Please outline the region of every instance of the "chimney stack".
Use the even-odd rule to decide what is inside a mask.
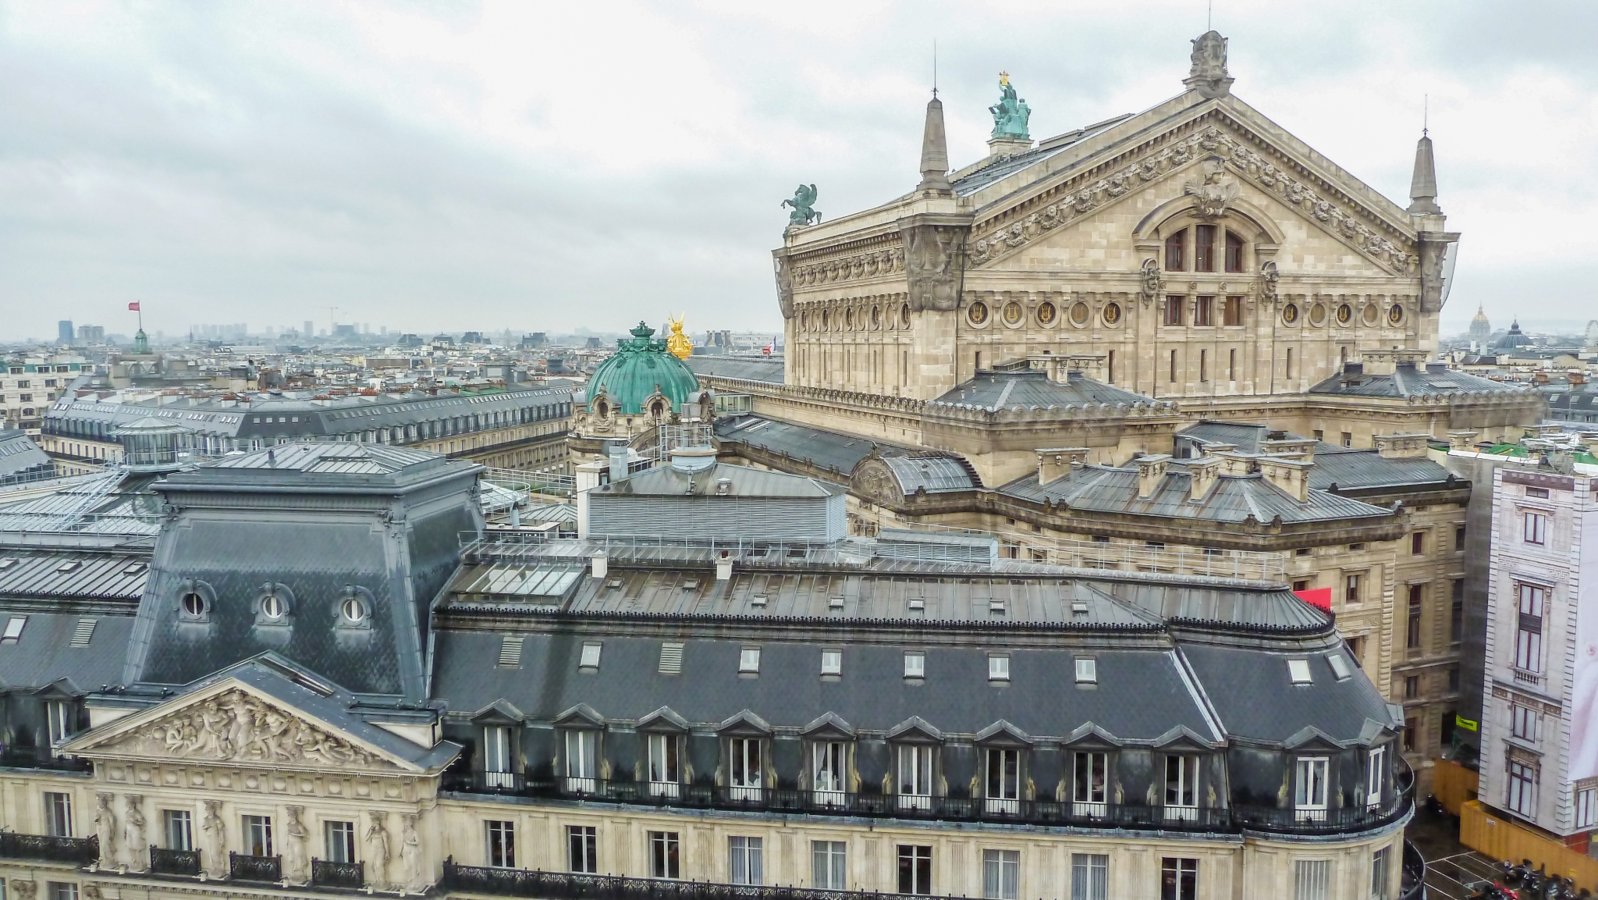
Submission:
[[[1424,433],[1405,434],[1379,435],[1374,436],[1374,442],[1380,457],[1386,459],[1418,459],[1427,457],[1429,435]]]
[[[1046,485],[1055,481],[1074,470],[1082,468],[1086,463],[1090,450],[1084,447],[1054,448],[1037,449],[1039,485]]]
[[[1202,501],[1219,479],[1221,464],[1221,460],[1211,457],[1207,457],[1196,461],[1186,466],[1190,477],[1190,486],[1189,499],[1195,502]]]
[[[1170,456],[1166,454],[1156,454],[1142,457],[1136,460],[1138,479],[1138,498],[1147,500],[1154,496],[1164,481]]]
[[[1300,503],[1307,503],[1309,498],[1309,476],[1312,465],[1310,462],[1277,457],[1261,457],[1258,461],[1260,471],[1265,481],[1292,497]]]

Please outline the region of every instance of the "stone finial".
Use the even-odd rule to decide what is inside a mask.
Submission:
[[[1036,450],[1038,461],[1038,476],[1040,485],[1046,485],[1055,481],[1074,470],[1084,466],[1090,453],[1089,447],[1070,447],[1068,448],[1041,448]]]
[[[1229,76],[1227,68],[1227,39],[1213,29],[1192,40],[1191,64],[1189,77],[1182,82],[1190,89],[1196,90],[1204,99],[1213,99],[1228,95],[1234,79]]]
[[[927,104],[920,162],[921,180],[917,187],[918,191],[946,194],[953,190],[947,176],[949,161],[942,103],[935,94]]]
[[[1412,202],[1406,211],[1413,215],[1441,215],[1442,211],[1435,200],[1438,193],[1433,146],[1429,137],[1424,132],[1417,144],[1410,194]]]

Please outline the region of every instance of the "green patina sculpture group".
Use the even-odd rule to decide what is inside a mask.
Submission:
[[[789,222],[790,227],[807,225],[820,223],[822,215],[820,211],[814,209],[813,205],[817,195],[817,190],[814,184],[807,185],[801,184],[796,188],[793,198],[781,202],[782,207],[792,207]]]
[[[1004,139],[1029,140],[1028,123],[1031,109],[1023,99],[1018,98],[1017,93],[1010,81],[1007,73],[1000,73],[1000,83],[1002,92],[999,102],[989,107],[994,119],[994,126],[991,134],[991,138]]]

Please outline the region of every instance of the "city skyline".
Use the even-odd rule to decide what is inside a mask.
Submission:
[[[0,302],[7,310],[0,341],[50,337],[61,318],[132,333],[128,300],[144,302],[148,330],[180,335],[194,322],[374,322],[396,331],[613,329],[686,311],[691,330],[781,331],[768,258],[787,219],[778,204],[798,182],[819,184],[818,209],[845,215],[911,189],[935,38],[954,166],[979,159],[1001,68],[1032,106],[1035,139],[1154,104],[1180,91],[1190,39],[1205,27],[1202,3],[1158,3],[1137,18],[1109,6],[1061,11],[1025,4],[975,19],[961,6],[876,6],[842,8],[756,9],[708,3],[668,15],[645,5],[606,18],[604,41],[550,37],[592,34],[597,23],[576,11],[491,4],[426,10],[361,7],[16,6],[0,9],[0,71],[11,86],[0,112]],[[1583,54],[1577,21],[1596,14],[1573,4],[1544,5],[1502,22],[1491,4],[1421,4],[1396,10],[1367,3],[1283,22],[1258,3],[1217,8],[1213,25],[1229,38],[1236,94],[1390,198],[1403,199],[1428,93],[1442,207],[1465,237],[1443,331],[1462,330],[1479,303],[1498,324],[1538,301],[1524,321],[1588,319],[1582,288],[1597,265],[1583,256],[1578,221],[1595,188],[1547,176],[1592,158],[1596,65]]]

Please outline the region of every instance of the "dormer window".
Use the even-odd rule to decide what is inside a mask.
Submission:
[[[1298,821],[1324,821],[1326,817],[1328,790],[1329,760],[1326,756],[1298,757],[1295,768],[1295,813]]]
[[[1096,684],[1097,680],[1096,665],[1096,658],[1079,656],[1075,660],[1075,680],[1077,684]]]
[[[181,612],[184,618],[192,620],[200,620],[205,618],[208,608],[205,598],[199,593],[195,591],[188,591],[181,596],[179,604]]]
[[[990,682],[1008,682],[1010,678],[1010,658],[1008,653],[991,653],[988,657],[988,677]]]
[[[833,649],[824,649],[821,654],[821,675],[826,676],[841,676],[841,650]]]
[[[1199,770],[1199,757],[1191,754],[1168,754],[1165,758],[1165,816],[1167,820],[1197,821]]]
[[[283,600],[275,594],[267,594],[261,598],[260,611],[263,618],[270,621],[279,621],[287,615],[287,607]]]

